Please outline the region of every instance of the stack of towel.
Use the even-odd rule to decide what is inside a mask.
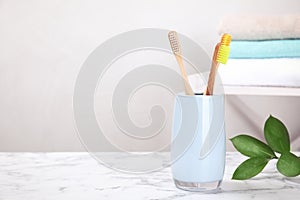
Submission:
[[[294,87],[300,87],[300,15],[270,16],[254,16],[231,16],[225,17],[222,21],[219,31],[220,34],[227,33],[231,34],[232,38],[230,58],[226,66],[222,66],[219,71],[224,85],[236,85],[259,86]]]

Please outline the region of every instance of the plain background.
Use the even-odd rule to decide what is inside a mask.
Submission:
[[[203,46],[210,56],[214,45],[218,40],[217,28],[222,16],[230,14],[300,14],[300,0],[228,0],[224,1],[216,0],[205,1],[195,0],[125,0],[112,0],[108,1],[90,0],[25,0],[0,0],[0,143],[0,151],[83,151],[84,149],[77,135],[74,120],[72,106],[73,91],[76,78],[82,64],[89,54],[100,44],[113,36],[126,31],[142,28],[159,28],[176,30],[192,39]],[[261,136],[263,123],[270,113],[281,118],[286,123],[293,135],[295,149],[300,142],[299,137],[300,130],[299,121],[300,99],[296,97],[228,96],[226,100],[226,124],[228,138],[242,132],[248,132]],[[228,151],[233,149],[228,143]],[[164,132],[168,136],[170,129]]]

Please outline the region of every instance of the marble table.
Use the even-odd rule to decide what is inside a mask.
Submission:
[[[284,177],[276,171],[275,163],[271,161],[260,175],[247,181],[236,181],[231,179],[234,169],[246,158],[238,153],[227,153],[227,160],[224,179],[221,190],[215,194],[207,194],[183,191],[176,188],[173,182],[170,168],[166,168],[156,172],[139,175],[121,173],[102,166],[87,153],[0,153],[0,200],[51,200],[63,200],[67,199],[80,200],[129,199],[127,200],[143,199],[154,200],[158,199],[163,200],[170,200],[177,199],[188,200],[199,199],[203,200],[222,199],[234,200],[260,199],[266,200],[270,199],[274,200],[279,199],[291,200],[300,198],[300,177],[292,178],[288,178]]]

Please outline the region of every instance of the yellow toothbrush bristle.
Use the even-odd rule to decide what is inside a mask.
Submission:
[[[222,38],[221,39],[221,45],[229,46],[231,41],[231,35],[229,34],[225,34],[227,33],[223,34]]]
[[[229,46],[221,45],[219,48],[217,59],[217,62],[224,64],[226,64],[229,57],[230,49],[230,47]]]
[[[220,42],[221,44],[219,48],[217,57],[216,61],[219,63],[226,64],[229,57],[230,51],[230,45],[231,39],[231,35],[227,34],[223,34],[222,39],[221,37],[221,42]]]

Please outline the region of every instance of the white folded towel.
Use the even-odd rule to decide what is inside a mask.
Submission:
[[[300,38],[300,15],[240,15],[234,15],[230,16],[225,16],[222,20],[218,31],[220,35],[224,33],[228,33],[232,35],[232,40],[260,40],[277,39],[281,39]]]
[[[226,65],[221,65],[218,71],[222,80],[222,85],[235,86],[263,86],[286,87],[300,87],[300,59],[296,58],[292,59],[285,58],[287,59],[229,59]]]

